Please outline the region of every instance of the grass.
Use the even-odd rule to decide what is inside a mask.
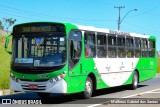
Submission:
[[[1,36],[0,34],[0,89],[9,89],[9,82],[10,68],[10,61],[11,55],[9,55],[9,54],[5,52],[4,48],[5,40],[5,36]],[[11,46],[11,44],[10,42],[9,46]],[[10,41],[11,43],[11,39]]]
[[[158,58],[157,61],[157,73],[160,73],[160,58]]]

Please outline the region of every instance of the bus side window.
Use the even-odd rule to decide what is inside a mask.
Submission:
[[[88,58],[94,58],[96,55],[96,51],[95,38],[95,33],[94,32],[88,33],[86,31],[85,36],[85,57]]]
[[[128,58],[130,58],[134,56],[134,48],[133,41],[133,37],[126,37],[126,53]]]
[[[108,36],[108,57],[111,58],[116,58],[117,56],[116,51],[117,53],[116,48],[116,44],[117,46],[116,41],[117,43],[116,39],[116,35],[110,34]]]
[[[149,40],[149,48],[148,46],[149,57],[153,58],[154,56],[155,58],[155,41],[151,40]]]
[[[147,39],[143,39],[141,40],[142,44],[141,43],[142,50],[142,57],[148,57],[148,40]]]
[[[133,39],[135,40],[135,46],[134,44],[135,52],[135,57],[137,58],[141,57],[141,42],[140,38],[135,37],[137,38]]]
[[[118,38],[117,36],[118,48],[118,57],[121,58],[125,58],[126,57],[125,44],[125,37],[123,36],[119,36]]]
[[[97,34],[97,57],[102,58],[106,58],[107,56],[107,47],[106,44],[107,46],[106,42],[107,44],[106,39],[106,34]]]

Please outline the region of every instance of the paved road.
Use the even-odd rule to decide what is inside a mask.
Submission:
[[[135,104],[128,104],[130,105],[124,104],[110,104],[112,99],[113,103],[115,101],[120,101],[122,102],[123,100],[121,101],[121,98],[125,98],[129,99],[129,101],[133,100],[128,98],[136,98],[137,101],[137,98],[160,98],[160,76],[159,76],[155,78],[141,83],[139,84],[139,88],[136,90],[130,90],[125,86],[121,87],[117,87],[106,89],[99,90],[94,93],[94,97],[92,99],[86,100],[80,98],[78,94],[72,95],[68,95],[64,96],[60,95],[51,95],[50,99],[41,99],[34,93],[23,93],[11,95],[3,96],[0,97],[0,101],[2,99],[14,99],[16,100],[24,98],[22,99],[24,100],[28,99],[37,100],[41,100],[43,104],[44,103],[48,104],[50,105],[33,105],[36,107],[46,106],[47,107],[107,107],[130,107],[135,106]],[[145,104],[145,106],[146,107],[150,106],[155,107],[159,107],[160,105],[160,104]],[[136,104],[137,107],[138,106],[143,106],[144,104]],[[0,105],[0,106],[7,107],[11,105],[9,105]],[[23,105],[23,107],[27,107],[32,105]],[[16,105],[12,105],[12,107],[19,107]],[[148,100],[149,99],[144,99],[144,101]],[[51,103],[57,103],[55,104],[49,104]],[[154,103],[156,103],[157,99],[155,102],[151,102]]]

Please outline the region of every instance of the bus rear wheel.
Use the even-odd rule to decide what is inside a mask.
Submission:
[[[50,95],[50,93],[45,93],[39,92],[37,93],[40,98],[44,99],[49,97]]]
[[[85,90],[82,95],[83,95],[83,98],[87,99],[91,98],[93,91],[93,83],[91,77],[87,77],[85,84]]]
[[[135,71],[133,75],[132,81],[132,85],[131,83],[130,87],[132,90],[136,90],[138,86],[138,73]]]

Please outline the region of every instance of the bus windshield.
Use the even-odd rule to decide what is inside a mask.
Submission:
[[[13,36],[13,40],[12,55],[12,61],[11,61],[14,66],[26,66],[45,67],[49,66],[49,67],[53,66],[57,66],[65,64],[66,60],[66,37],[63,35],[46,34],[42,35],[34,34],[28,34],[26,35],[21,35]]]

